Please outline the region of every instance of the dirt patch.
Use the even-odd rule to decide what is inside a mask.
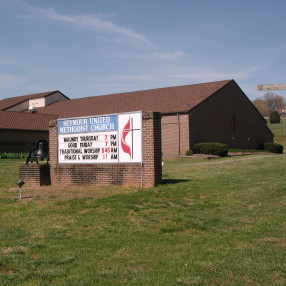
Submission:
[[[245,156],[259,154],[272,154],[274,153],[262,152],[229,152],[227,156],[228,157]],[[181,158],[194,158],[211,159],[218,159],[222,157],[216,155],[200,154],[192,154],[194,155],[186,156],[178,156]]]
[[[275,238],[271,237],[273,238],[269,237],[271,238],[265,238],[264,241],[268,241],[276,244],[280,246],[286,247],[286,239],[280,238]]]
[[[5,275],[9,275],[13,274],[13,271],[11,270],[0,270],[0,274]]]
[[[243,156],[256,154],[258,153],[250,152],[230,152],[229,151],[228,156],[232,157],[235,156]]]
[[[9,188],[7,191],[7,188],[0,188],[0,199],[13,199],[18,200],[22,203],[27,203],[31,201],[35,201],[39,202],[44,201],[46,202],[49,201],[78,198],[83,198],[87,197],[94,198],[98,198],[98,199],[118,194],[124,194],[136,192],[139,190],[137,188],[109,187],[103,187],[81,186],[72,186],[54,187],[50,186],[32,187],[28,187],[23,187],[22,199],[19,199],[18,188]]]
[[[209,159],[218,159],[221,157],[216,155],[200,154],[194,154],[188,157],[193,158]]]

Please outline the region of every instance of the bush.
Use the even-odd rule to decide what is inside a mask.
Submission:
[[[271,124],[276,123],[280,123],[281,117],[280,119],[280,115],[278,111],[273,111],[275,112],[271,112],[270,117],[270,122]]]
[[[204,143],[199,143],[195,144],[193,149],[194,153],[199,154],[205,154],[216,155],[222,157],[223,157],[227,156],[228,152],[228,148],[226,144],[208,142]]]
[[[6,153],[0,153],[0,159],[21,159],[26,158],[28,157],[28,153],[8,153],[4,152]]]
[[[263,149],[263,150],[273,153],[277,153],[282,154],[283,152],[283,145],[282,145],[278,143],[264,143],[262,147]]]
[[[191,150],[187,150],[185,153],[186,157],[187,156],[193,155],[193,151]]]

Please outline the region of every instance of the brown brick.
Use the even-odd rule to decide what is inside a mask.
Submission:
[[[19,178],[23,180],[27,186],[36,186],[49,185],[51,184],[50,175],[50,165],[48,164],[21,164],[19,167]]]
[[[142,123],[143,140],[142,144],[143,150],[143,166],[141,163],[125,164],[58,164],[58,152],[57,148],[58,142],[56,121],[50,122],[49,139],[50,149],[51,181],[52,185],[93,185],[97,186],[110,185],[127,186],[144,187],[144,188],[156,186],[162,182],[162,171],[161,132],[161,121],[159,113],[147,112],[142,113],[143,118]]]

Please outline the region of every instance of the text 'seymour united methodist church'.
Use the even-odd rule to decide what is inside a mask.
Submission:
[[[70,99],[59,91],[54,91],[4,99],[0,101],[0,152],[9,152],[28,151],[37,139],[48,139],[48,133],[49,121],[54,119],[84,117],[135,111],[151,111],[160,112],[162,128],[162,151],[164,155],[184,155],[185,151],[191,149],[195,143],[204,142],[217,142],[227,144],[229,148],[257,149],[260,144],[267,142],[273,142],[273,134],[268,128],[264,119],[234,80],[221,81],[181,86],[164,88],[75,99]],[[64,128],[73,128],[67,124]]]

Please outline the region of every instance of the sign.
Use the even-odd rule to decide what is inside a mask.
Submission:
[[[59,163],[78,163],[82,164],[89,163],[133,163],[142,162],[142,112],[135,112],[133,113],[124,113],[116,115],[108,115],[85,117],[76,118],[58,119],[58,158]]]
[[[286,90],[286,84],[264,84],[262,85],[257,85],[257,89],[258,91],[267,90]]]

